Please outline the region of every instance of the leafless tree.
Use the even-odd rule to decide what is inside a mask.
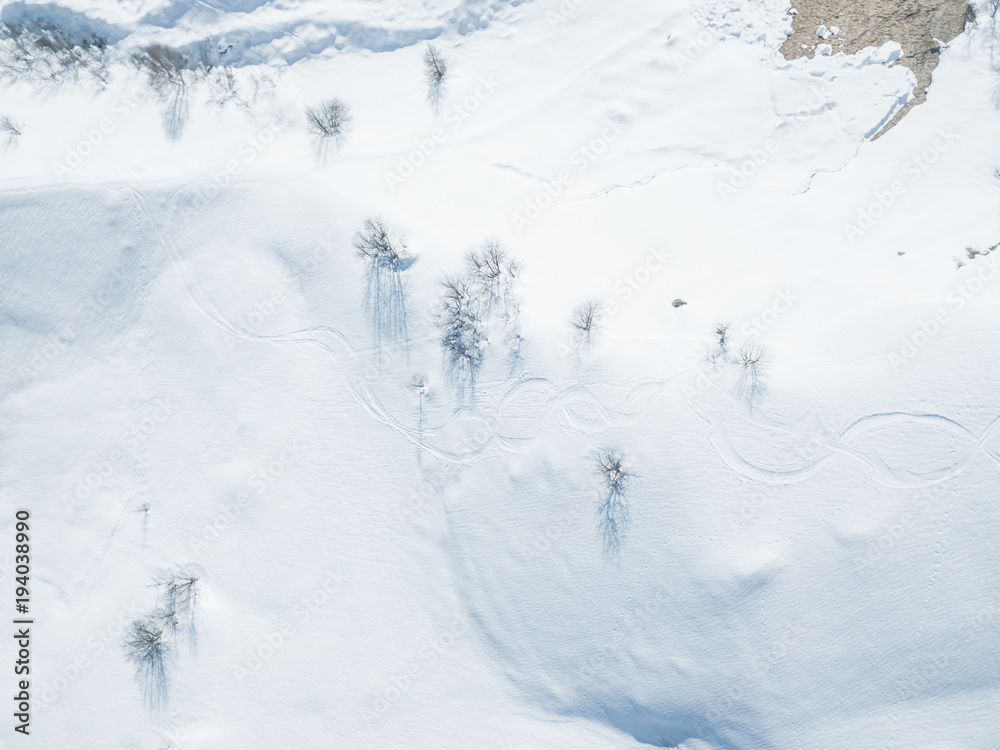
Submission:
[[[406,289],[402,273],[412,264],[413,259],[409,254],[404,239],[390,229],[380,216],[365,218],[362,229],[355,234],[353,244],[357,252],[366,262],[366,281],[365,304],[373,329],[375,344],[380,350],[385,343],[401,343],[405,345],[407,334]]]
[[[574,334],[574,345],[577,352],[589,348],[594,334],[599,328],[601,323],[601,303],[597,300],[590,300],[574,308],[571,324]]]
[[[22,134],[22,126],[10,116],[0,116],[0,137],[4,138],[3,147],[1,150],[6,151],[16,148],[18,141]]]
[[[339,149],[343,145],[352,120],[350,109],[347,104],[337,97],[325,101],[314,107],[306,107],[306,117],[308,128],[317,140],[319,150],[321,158],[325,158],[330,144]]]
[[[97,81],[102,87],[109,81],[107,53],[109,48],[107,38],[101,34],[85,29],[72,31],[51,20],[19,20],[0,23],[0,79],[29,81],[38,86],[56,88],[67,82],[78,82],[84,77]]]
[[[707,353],[706,358],[709,362],[716,364],[720,362],[727,362],[731,356],[730,348],[731,338],[731,325],[726,322],[720,322],[715,325],[714,332],[714,347]]]
[[[765,347],[753,341],[746,341],[741,344],[736,354],[735,362],[738,369],[736,385],[738,394],[742,397],[748,407],[752,408],[755,403],[765,391],[765,386],[763,378],[768,356]]]
[[[598,531],[606,555],[613,558],[618,557],[623,539],[630,522],[629,491],[635,476],[626,468],[622,453],[617,449],[602,449],[597,456],[597,472],[602,484],[602,488],[597,510],[597,519]]]
[[[166,572],[155,580],[154,585],[158,588],[160,609],[169,615],[167,621],[170,631],[171,642],[178,643],[182,638],[187,640],[190,651],[195,652],[197,643],[197,613],[199,589],[199,572],[192,569],[177,568]]]
[[[441,342],[444,354],[446,371],[461,396],[473,393],[477,376],[482,365],[488,340],[482,313],[483,309],[477,288],[466,275],[445,276],[441,282],[443,293],[442,303],[437,322],[441,332]]]
[[[170,618],[169,612],[157,611],[147,617],[133,621],[126,633],[124,643],[126,658],[135,666],[135,677],[147,706],[153,710],[166,706],[168,699],[168,683],[166,667],[167,658],[170,652],[165,629]]]
[[[439,110],[444,93],[445,83],[449,70],[449,62],[442,54],[439,48],[429,43],[423,56],[425,71],[425,76],[428,87],[427,99],[436,114]]]
[[[188,88],[198,76],[197,63],[178,50],[161,44],[154,44],[145,47],[132,54],[132,62],[135,67],[144,73],[150,86],[163,103],[163,123],[166,134],[172,140],[178,139],[181,135],[187,119],[188,107]]]

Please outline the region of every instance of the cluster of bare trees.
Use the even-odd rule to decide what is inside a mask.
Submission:
[[[179,138],[186,120],[190,88],[199,82],[207,82],[210,102],[220,106],[233,104],[248,112],[255,106],[260,95],[274,88],[278,79],[275,73],[243,72],[221,62],[222,55],[231,49],[217,51],[212,40],[203,40],[193,52],[156,43],[120,53],[105,35],[83,26],[71,28],[50,20],[24,20],[0,23],[0,81],[26,81],[41,89],[92,81],[102,87],[110,82],[111,64],[125,63],[145,76],[150,88],[162,101],[164,126],[169,138]]]
[[[86,28],[70,30],[53,21],[24,20],[0,24],[0,81],[29,81],[40,87],[53,87],[89,79],[104,87],[109,81],[111,63],[123,62],[142,74],[162,105],[164,130],[171,139],[180,138],[187,120],[191,88],[199,83],[207,83],[209,103],[222,107],[232,105],[251,113],[260,97],[276,87],[278,74],[242,71],[223,62],[223,56],[231,51],[232,45],[220,50],[211,40],[205,39],[192,51],[156,43],[119,53],[106,36]],[[307,107],[304,112],[306,129],[314,136],[321,162],[344,145],[353,120],[350,108],[342,99],[333,97]],[[435,45],[428,45],[422,57],[428,101],[436,113],[439,109],[452,64]],[[0,122],[0,132],[7,133],[7,147],[15,144],[19,129],[11,122],[9,128]]]
[[[483,363],[491,331],[499,331],[510,359],[515,363],[520,355],[521,337],[519,325],[520,302],[515,294],[515,285],[521,270],[520,266],[497,241],[490,240],[466,254],[463,272],[445,276],[441,281],[443,292],[437,318],[446,371],[460,395],[473,394],[479,371]]]
[[[714,365],[726,367],[735,373],[734,388],[737,396],[750,408],[766,393],[765,376],[769,357],[766,348],[754,339],[746,339],[733,346],[730,323],[718,323],[714,331],[714,345],[705,358]]]
[[[105,36],[87,29],[75,30],[64,28],[52,21],[25,19],[0,23],[0,80],[27,81],[40,88],[57,88],[67,83],[77,83],[88,78],[103,86],[109,81],[106,55],[109,45]]]
[[[199,572],[193,569],[177,568],[167,572],[153,581],[157,591],[156,606],[149,614],[132,622],[125,633],[123,644],[126,659],[135,667],[135,678],[147,706],[153,710],[166,707],[169,697],[169,670],[181,645],[186,645],[192,654],[196,647],[196,626],[199,590]]]

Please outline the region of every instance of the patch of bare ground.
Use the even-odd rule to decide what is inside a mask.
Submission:
[[[787,60],[814,55],[818,44],[831,44],[834,54],[841,52],[851,54],[869,46],[878,47],[888,41],[898,42],[905,54],[898,64],[905,65],[914,73],[917,83],[913,97],[875,137],[883,135],[914,107],[925,101],[932,74],[938,63],[942,43],[947,44],[964,31],[966,24],[974,19],[974,12],[966,0],[793,0],[792,5],[798,13],[793,16],[793,32],[779,50]],[[828,28],[837,27],[838,33],[824,40],[816,35],[821,24]]]

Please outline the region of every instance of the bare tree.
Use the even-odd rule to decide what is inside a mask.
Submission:
[[[372,324],[375,343],[379,350],[386,343],[405,343],[407,334],[406,289],[402,273],[414,262],[407,249],[404,239],[389,229],[380,216],[365,218],[363,227],[354,235],[353,244],[357,252],[366,262],[366,279],[365,306]]]
[[[736,386],[737,392],[744,400],[748,407],[752,408],[754,404],[765,391],[763,378],[767,360],[767,352],[763,346],[753,341],[748,341],[741,344],[736,354],[735,364],[738,368]]]
[[[321,158],[326,156],[328,145],[332,143],[337,150],[342,146],[352,121],[352,116],[348,105],[339,98],[334,98],[324,101],[315,107],[306,107],[306,114],[307,125],[310,131],[317,139]]]
[[[423,56],[423,60],[425,68],[425,76],[428,87],[427,99],[436,114],[439,110],[440,103],[444,93],[445,82],[449,71],[449,62],[435,45],[428,44]]]
[[[622,454],[618,449],[602,449],[597,456],[597,473],[603,485],[597,509],[597,526],[605,554],[614,558],[618,557],[623,539],[630,522],[629,492],[634,476],[626,467]]]
[[[196,63],[178,50],[159,44],[154,44],[143,48],[133,54],[131,59],[134,66],[145,74],[149,85],[159,97],[164,106],[163,113],[163,123],[166,134],[172,140],[178,139],[182,134],[188,111],[188,87],[196,78]]]
[[[11,117],[7,115],[0,117],[0,136],[4,137],[3,147],[3,151],[11,150],[16,148],[18,141],[22,134],[22,126]]]
[[[474,391],[476,379],[484,359],[485,350],[488,340],[482,315],[482,307],[476,286],[464,275],[445,276],[441,282],[444,293],[437,322],[441,332],[441,342],[444,354],[446,370],[460,395],[470,394]]]
[[[474,393],[474,386],[491,335],[497,333],[506,345],[509,363],[513,369],[520,360],[521,335],[519,322],[520,302],[514,291],[521,271],[520,263],[511,257],[497,240],[488,240],[480,246],[466,253],[463,273],[444,277],[441,283],[444,292],[437,323],[442,332],[441,342],[450,379],[460,394]]]
[[[242,94],[239,80],[236,73],[232,67],[227,65],[221,65],[211,70],[207,75],[209,91],[209,102],[221,108],[225,107],[228,103],[233,103],[245,110],[249,110],[249,106]]]
[[[241,80],[240,71],[229,65],[218,65],[208,70],[205,74],[209,90],[209,102],[221,108],[231,104],[248,113],[253,111],[261,95],[274,89],[277,83],[277,73],[244,73]]]
[[[730,359],[731,325],[727,322],[720,322],[715,325],[714,332],[715,345],[713,349],[708,352],[705,359],[714,364],[721,362],[726,362]]]
[[[466,275],[478,290],[478,299],[482,306],[481,317],[485,319],[494,317],[503,328],[503,338],[512,367],[520,360],[521,339],[519,318],[520,302],[515,293],[515,287],[521,272],[521,264],[510,256],[497,240],[487,240],[482,246],[466,254]]]
[[[182,637],[187,640],[191,653],[196,650],[197,640],[196,623],[197,615],[199,574],[192,569],[178,568],[167,572],[155,580],[154,584],[159,590],[160,609],[168,616],[167,623],[170,630],[171,641],[176,643]]]
[[[504,308],[498,311],[502,315],[512,300],[514,285],[521,271],[519,262],[511,258],[506,251],[497,240],[488,240],[479,248],[466,254],[466,273],[479,286],[483,296],[483,301],[491,312],[499,308]]]
[[[83,76],[95,80],[103,87],[109,80],[106,55],[108,48],[108,38],[89,29],[69,30],[50,20],[20,20],[0,23],[0,39],[7,40],[0,50],[0,79],[29,81],[37,85],[55,88],[67,82],[79,82]]]
[[[593,334],[599,329],[601,322],[601,314],[602,310],[600,300],[590,300],[575,308],[570,322],[574,333],[574,346],[578,352],[589,347],[592,341]]]
[[[133,621],[125,635],[124,642],[126,657],[135,667],[135,677],[147,706],[152,709],[164,708],[168,701],[168,686],[166,663],[169,651],[165,629],[165,625],[172,618],[167,612],[157,611],[148,617]]]

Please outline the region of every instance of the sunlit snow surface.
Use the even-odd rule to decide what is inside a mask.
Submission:
[[[689,750],[992,750],[1000,728],[1000,589],[996,582],[1000,448],[998,255],[969,254],[999,243],[1000,154],[988,18],[944,48],[927,100],[876,142],[869,140],[909,98],[915,79],[886,48],[786,62],[776,52],[790,28],[786,3],[344,2],[117,3],[75,0],[56,6],[6,3],[3,20],[40,15],[103,28],[121,50],[157,42],[192,50],[207,36],[241,75],[273,75],[250,110],[211,105],[208,85],[192,86],[182,127],[168,138],[162,104],[133,67],[117,63],[103,91],[90,82],[45,92],[25,81],[0,90],[0,111],[24,124],[18,144],[0,155],[0,496],[5,506],[4,591],[13,591],[13,508],[33,511],[34,715],[29,739],[4,728],[0,747],[216,750],[256,748],[494,750],[679,747]],[[491,338],[474,393],[460,397],[445,373],[434,317],[442,275],[460,271],[464,252],[494,237],[520,262],[521,359],[512,362],[499,338]],[[156,577],[180,565],[199,574],[197,638],[167,654],[168,705],[149,710],[122,647],[124,627],[157,606]],[[408,342],[378,351],[364,313],[365,271],[350,242],[366,216],[378,214],[407,237]],[[632,468],[631,519],[617,556],[605,554],[597,532],[600,449],[619,448]],[[733,342],[764,346],[768,358],[752,400],[733,367],[709,362],[718,322],[729,322]],[[304,108],[336,95],[355,116],[344,147],[320,153],[305,127]],[[432,39],[453,63],[437,116],[426,101],[421,56]],[[589,298],[612,304],[589,348],[574,350],[570,314]]]

